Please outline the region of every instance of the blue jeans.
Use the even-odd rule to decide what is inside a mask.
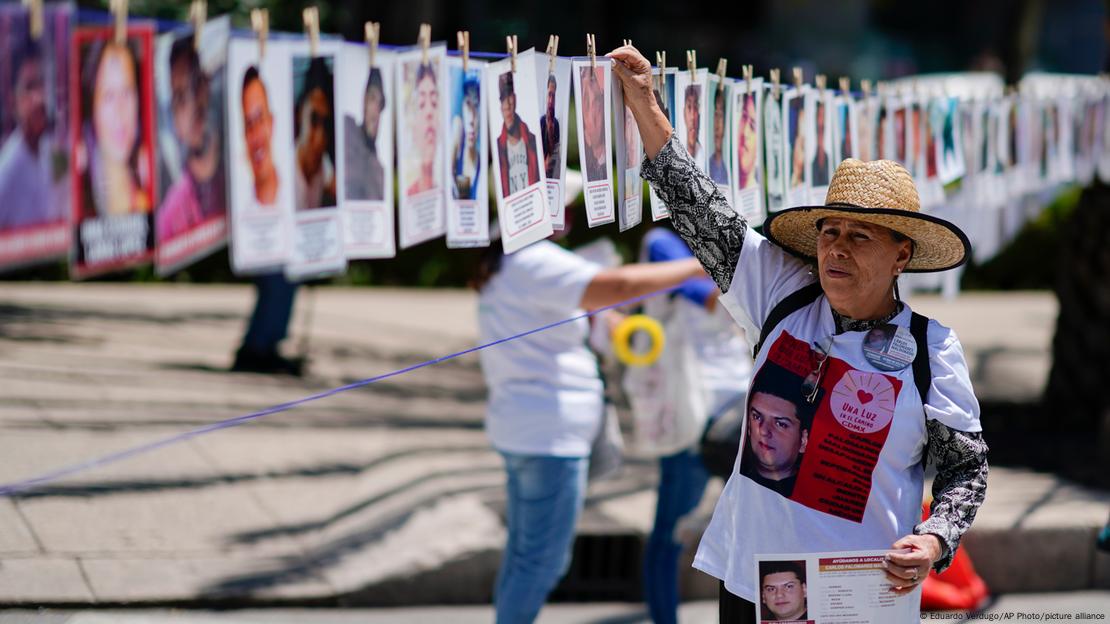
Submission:
[[[281,272],[258,276],[254,280],[257,295],[256,303],[241,346],[257,354],[264,354],[276,352],[278,344],[286,337],[298,284],[289,282]]]
[[[643,589],[651,617],[655,624],[677,623],[678,595],[678,560],[683,546],[674,540],[675,527],[679,519],[694,509],[702,498],[709,476],[697,453],[691,449],[660,459],[660,475],[655,523],[645,551],[643,574]]]
[[[551,591],[569,568],[576,526],[585,498],[588,458],[571,458],[517,455],[503,452],[507,473],[507,519],[508,538],[496,583],[494,597],[497,624],[532,623]]]

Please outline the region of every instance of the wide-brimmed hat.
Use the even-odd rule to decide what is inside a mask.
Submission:
[[[832,217],[856,220],[885,227],[912,239],[914,243],[913,254],[904,272],[934,272],[958,267],[969,258],[971,249],[967,236],[955,225],[945,220],[921,212],[919,197],[912,177],[902,165],[890,160],[864,161],[848,158],[838,166],[830,183],[825,205],[794,207],[771,215],[762,228],[770,241],[796,255],[811,260],[816,259],[819,222],[823,219]]]

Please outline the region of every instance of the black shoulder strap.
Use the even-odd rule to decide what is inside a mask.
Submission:
[[[926,402],[931,384],[931,373],[929,359],[927,332],[929,319],[913,311],[910,322],[910,331],[915,340],[917,349],[915,357],[912,363],[914,380],[923,404]]]
[[[760,338],[753,350],[753,357],[757,357],[766,338],[782,320],[794,312],[812,303],[822,292],[820,282],[814,282],[794,292],[782,300],[773,308],[761,327]]]

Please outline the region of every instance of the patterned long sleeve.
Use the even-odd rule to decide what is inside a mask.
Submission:
[[[649,182],[653,190],[668,208],[673,226],[723,293],[728,291],[738,262],[747,226],[747,222],[731,208],[727,200],[707,174],[700,169],[673,135],[653,160],[644,159],[641,168],[641,176]]]
[[[962,536],[970,526],[985,498],[988,470],[987,456],[988,448],[980,433],[959,431],[934,420],[927,421],[929,459],[938,469],[932,488],[933,500],[930,511],[930,517],[914,528],[914,534],[933,534],[940,538],[945,551],[941,559],[933,566],[939,573],[950,565]]]

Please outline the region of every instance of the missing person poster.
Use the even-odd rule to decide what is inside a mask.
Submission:
[[[542,107],[539,128],[543,151],[548,205],[553,228],[562,230],[565,226],[566,186],[566,167],[569,144],[569,128],[568,124],[572,63],[570,59],[536,54],[536,74]]]
[[[832,90],[811,89],[807,97],[807,105],[812,111],[810,128],[812,132],[812,149],[808,150],[808,169],[811,181],[810,202],[815,205],[824,204],[831,176],[835,167],[833,156],[832,112],[834,108],[834,94]]]
[[[125,40],[117,43],[113,27],[83,27],[75,30],[72,44],[71,129],[75,136],[72,164],[74,237],[70,261],[70,274],[78,279],[137,266],[151,260],[154,243],[153,212],[156,186],[154,160],[153,45],[154,26],[149,23],[133,23],[127,26]]]
[[[758,582],[757,620],[762,623],[791,622],[797,624],[883,624],[899,622],[918,622],[920,617],[920,589],[901,596],[891,593],[891,583],[886,577],[883,563],[887,551],[849,551],[799,554],[756,555],[754,563]]]
[[[446,130],[443,126],[445,117],[439,107],[447,105],[444,87],[446,48],[442,43],[425,50],[411,49],[397,54],[397,113],[399,184],[400,245],[402,249],[445,235],[445,176]]]
[[[535,132],[539,125],[539,108],[535,74],[536,68],[535,51],[529,50],[516,56],[515,62],[508,58],[486,66],[484,80],[488,97],[489,133],[492,152],[493,179],[504,252],[510,253],[553,234],[551,217],[546,204],[547,191],[544,173],[542,146]]]
[[[488,97],[482,86],[482,76],[486,62],[468,58],[465,70],[462,58],[450,57],[446,60],[447,80],[446,86],[447,104],[444,109],[447,116],[448,140],[447,176],[449,191],[446,201],[447,229],[446,238],[448,248],[484,247],[489,245],[488,141],[487,116],[483,114],[484,108],[483,98]]]
[[[737,212],[745,218],[750,226],[755,227],[762,224],[766,216],[763,198],[763,176],[761,135],[763,95],[762,78],[749,81],[737,81],[732,86],[732,99],[731,134],[733,138],[732,185],[733,206]]]
[[[723,80],[716,73],[707,76],[707,124],[709,130],[707,134],[708,173],[726,199],[729,206],[735,208],[735,203],[731,185],[732,145],[731,138],[733,134],[731,120],[733,113],[731,98],[732,81],[727,78]]]
[[[612,133],[612,91],[611,60],[606,58],[587,59],[574,59],[572,72],[577,100],[577,126],[580,162],[585,177],[584,186],[585,206],[588,227],[593,227],[613,222],[615,218],[611,173]]]
[[[233,272],[238,275],[265,273],[283,269],[290,256],[293,206],[293,173],[292,150],[286,148],[286,138],[292,135],[292,89],[288,42],[272,40],[266,43],[264,53],[256,39],[233,38],[229,44],[227,68],[228,78],[227,110],[231,196],[231,263]]]
[[[0,272],[65,257],[71,242],[70,217],[71,172],[70,167],[70,42],[73,8],[70,4],[50,4],[44,8],[42,33],[31,33],[29,11],[18,3],[0,4],[0,75],[9,77],[0,81]]]
[[[808,86],[801,89],[791,88],[782,92],[782,126],[785,142],[786,180],[785,207],[805,206],[809,201],[810,177],[809,173],[811,161],[807,156],[809,152],[808,146],[812,141],[811,131],[812,99]]]
[[[205,23],[198,42],[192,27],[158,37],[155,53],[156,62],[155,87],[158,108],[161,202],[155,213],[155,270],[160,275],[170,274],[222,248],[227,243],[227,157],[224,107],[227,83],[226,64],[231,19],[227,16]]]
[[[673,128],[675,125],[675,76],[676,72],[673,68],[661,70],[657,67],[653,67],[652,73],[653,91],[657,102]],[[649,188],[650,206],[653,221],[669,218],[669,210],[653,189]]]
[[[785,118],[784,109],[785,102],[780,86],[768,86],[763,112],[763,130],[762,137],[765,160],[765,171],[767,179],[767,212],[776,212],[786,207],[786,195],[788,175],[787,170],[787,162],[788,156],[783,123]]]
[[[624,103],[623,92],[614,75],[613,94],[613,118],[616,131],[616,154],[618,203],[617,216],[620,231],[628,230],[640,224],[642,220],[642,195],[643,183],[640,177],[640,169],[643,153],[641,138],[637,124],[632,112]]]
[[[393,97],[395,56],[391,51],[378,50],[371,67],[368,48],[362,44],[344,43],[339,51],[346,76],[337,82],[337,123],[342,123],[343,151],[338,163],[338,188],[345,253],[347,259],[390,258],[395,256],[393,179],[394,121],[398,101]]]

